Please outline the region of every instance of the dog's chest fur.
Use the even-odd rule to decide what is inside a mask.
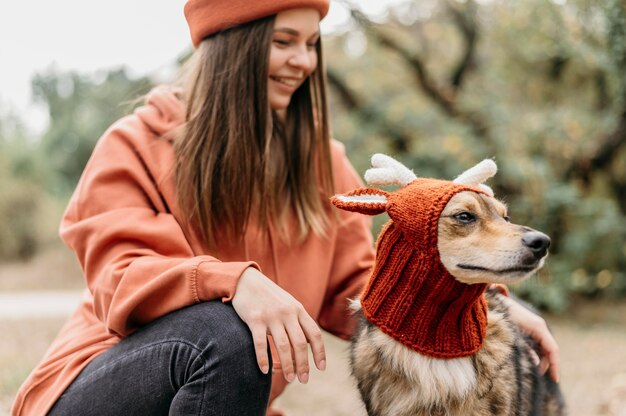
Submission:
[[[417,416],[422,415],[462,416],[470,415],[561,414],[557,409],[559,405],[550,401],[541,400],[528,389],[535,388],[540,379],[530,354],[531,348],[508,318],[506,309],[497,297],[502,295],[487,292],[490,309],[488,317],[489,323],[483,348],[473,356],[453,359],[436,359],[419,354],[390,338],[364,319],[356,333],[351,352],[352,369],[369,415]],[[534,403],[527,401],[528,396],[533,397]]]

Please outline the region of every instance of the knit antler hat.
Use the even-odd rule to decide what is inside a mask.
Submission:
[[[373,215],[387,211],[390,219],[381,232],[376,244],[377,256],[372,274],[360,298],[363,312],[367,319],[389,336],[420,353],[438,358],[456,358],[474,354],[480,349],[486,333],[487,321],[487,306],[483,295],[487,284],[469,285],[458,281],[448,272],[440,260],[437,243],[439,216],[452,196],[461,191],[470,191],[493,195],[492,190],[480,183],[494,174],[497,168],[492,160],[484,161],[457,178],[454,182],[416,177],[411,171],[390,157],[378,154],[372,158],[373,168],[366,173],[366,179],[370,184],[383,185],[395,183],[404,187],[393,193],[371,188],[363,188],[332,198],[333,204],[341,209]]]
[[[270,16],[289,9],[298,8],[310,8],[317,9],[320,13],[320,18],[326,17],[329,7],[329,0],[188,0],[184,7],[184,11],[188,24],[193,44],[196,48],[203,39],[217,32],[265,17]]]

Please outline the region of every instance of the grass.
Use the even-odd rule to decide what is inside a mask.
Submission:
[[[0,339],[0,384],[0,415],[8,414],[10,406],[17,390],[24,380],[41,359],[53,339],[65,321],[61,319],[48,320],[42,319],[40,320],[6,321],[0,321],[0,331],[3,335]]]
[[[547,318],[561,349],[561,384],[569,406],[571,416],[586,416],[599,415],[622,416],[626,415],[626,391],[622,391],[621,396],[616,398],[616,392],[612,390],[626,375],[626,303],[611,301],[578,304],[571,308],[569,314]],[[619,401],[619,408],[610,413],[604,408],[610,400]]]
[[[68,290],[75,289],[79,290],[85,288],[81,270],[73,253],[59,241],[40,254],[26,262],[17,261],[0,263],[0,292],[36,290]]]

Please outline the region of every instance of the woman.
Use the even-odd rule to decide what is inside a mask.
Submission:
[[[329,139],[319,22],[328,11],[328,0],[280,0],[247,2],[242,0],[188,0],[185,11],[196,52],[184,76],[182,89],[160,87],[149,94],[145,105],[113,125],[99,141],[70,202],[61,224],[61,237],[75,251],[82,266],[88,286],[80,306],[57,337],[42,362],[23,384],[12,409],[13,415],[50,414],[211,414],[264,415],[268,403],[294,378],[305,384],[309,378],[308,343],[319,370],[327,365],[319,327],[346,339],[354,329],[346,313],[346,299],[358,295],[374,259],[367,217],[332,211],[327,197],[360,186],[360,179],[345,157],[342,145]],[[520,320],[546,347],[556,368],[556,347],[535,316],[522,311]]]

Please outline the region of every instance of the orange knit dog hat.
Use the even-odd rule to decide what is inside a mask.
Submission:
[[[369,281],[360,297],[362,310],[366,318],[382,331],[404,345],[420,353],[438,358],[454,358],[467,356],[475,353],[481,348],[487,329],[487,305],[483,295],[487,284],[466,284],[458,281],[450,274],[440,260],[437,242],[438,236],[438,219],[449,200],[458,192],[471,191],[490,195],[492,191],[481,183],[485,176],[495,174],[495,163],[489,160],[462,175],[464,181],[455,182],[424,178],[419,178],[398,162],[384,155],[375,155],[372,163],[384,166],[371,170],[375,180],[366,179],[371,183],[386,185],[392,183],[400,184],[404,188],[392,193],[372,188],[363,188],[332,198],[333,204],[339,208],[371,215],[388,212],[390,220],[380,234],[376,244],[376,262]]]
[[[316,9],[320,12],[321,18],[325,17],[329,8],[329,0],[188,0],[184,7],[184,11],[188,24],[193,44],[196,48],[204,38],[220,31],[265,17],[273,15],[285,10],[296,8],[311,8]]]

